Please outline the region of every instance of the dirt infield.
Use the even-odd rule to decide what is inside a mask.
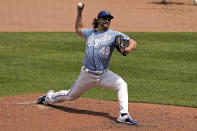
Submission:
[[[137,31],[172,32],[176,31],[183,32],[197,32],[197,6],[193,6],[193,0],[166,0],[168,3],[164,5],[159,2],[162,0],[101,0],[98,2],[95,0],[82,0],[86,5],[84,11],[84,25],[87,27],[91,27],[92,19],[96,16],[99,11],[103,9],[107,9],[111,11],[115,18],[112,22],[111,27],[112,29],[122,31]],[[74,31],[74,24],[76,16],[76,5],[78,0],[59,0],[55,2],[52,0],[0,0],[0,31]]]
[[[118,102],[96,100],[81,98],[75,101],[70,102],[70,101],[51,106],[44,106],[35,104],[35,101],[39,95],[36,95],[30,95],[6,97],[1,97],[0,100],[0,130],[5,131],[45,131],[103,131],[107,130],[112,131],[125,131],[129,130],[136,131],[165,131],[169,130],[186,131],[196,131],[197,127],[197,109],[193,108],[180,107],[174,106],[158,105],[138,103],[129,103],[129,110],[132,114],[133,118],[137,120],[139,124],[139,127],[116,123],[116,118],[118,114],[119,110],[119,106]]]
[[[134,119],[139,123],[139,127],[116,123],[116,119],[119,111],[119,106],[118,102],[96,100],[81,98],[75,101],[64,102],[53,106],[46,106],[38,105],[34,102],[42,94],[33,94],[29,95],[5,97],[0,97],[0,131],[14,131],[47,131],[45,130],[54,131],[103,131],[107,130],[116,131],[125,131],[129,130],[138,131],[164,131],[168,130],[189,131],[197,131],[197,108],[191,108],[172,106],[137,103],[129,103],[129,111]],[[94,0],[83,0],[86,4],[84,12],[84,25],[87,27],[91,27],[92,18],[96,16],[98,11],[102,9],[109,9],[116,18],[112,21],[111,27],[112,29],[122,31],[137,31],[172,32],[197,32],[197,6],[193,6],[193,0],[170,0],[165,4],[161,4],[159,0],[102,0],[98,3]],[[74,24],[76,13],[76,6],[77,0],[59,0],[56,2],[52,0],[2,0],[0,2],[0,31],[11,31],[15,32],[26,31],[74,31]]]

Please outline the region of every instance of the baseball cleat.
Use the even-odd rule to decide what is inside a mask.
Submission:
[[[49,104],[46,100],[47,96],[53,94],[54,92],[55,91],[51,90],[47,92],[46,95],[42,96],[39,98],[38,97],[37,104],[39,104],[45,105]]]
[[[39,99],[38,97],[37,104],[43,104],[41,105],[47,104],[47,101],[45,100],[46,96],[45,94],[43,97],[42,95]]]
[[[129,115],[128,113],[122,113],[121,115],[120,113],[119,119],[118,117],[117,122],[122,123],[133,125],[134,125],[138,126],[137,122],[136,122],[133,120],[132,119]]]

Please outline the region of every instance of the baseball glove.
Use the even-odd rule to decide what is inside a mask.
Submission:
[[[124,56],[126,56],[125,49],[125,48],[129,46],[129,41],[124,39],[124,37],[120,35],[117,35],[115,38],[115,43],[114,41],[115,47],[117,50],[118,51]]]

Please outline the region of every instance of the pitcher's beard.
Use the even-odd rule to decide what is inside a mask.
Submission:
[[[103,25],[102,24],[103,30],[107,30],[109,27],[109,25],[108,24],[104,24]]]

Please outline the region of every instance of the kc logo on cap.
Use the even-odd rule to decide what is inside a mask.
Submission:
[[[98,18],[105,17],[106,16],[111,18],[112,20],[114,18],[109,11],[105,10],[101,10],[98,14]]]

